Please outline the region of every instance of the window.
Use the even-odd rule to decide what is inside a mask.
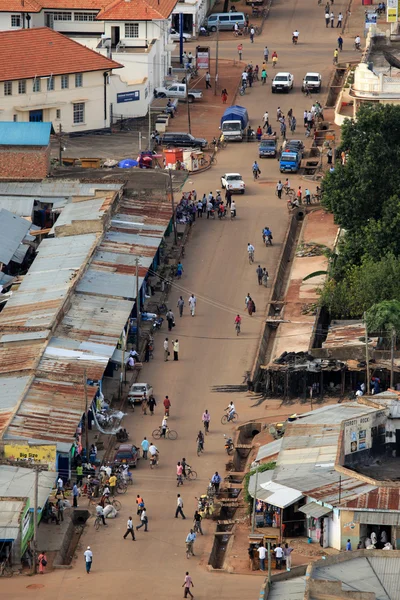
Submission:
[[[83,13],[74,13],[74,20],[77,21],[85,22],[90,21],[95,21],[96,13],[89,13],[85,12]]]
[[[83,103],[77,103],[73,104],[73,123],[75,124],[79,124],[84,123],[85,104]]]
[[[60,109],[56,109],[56,119],[60,119],[61,117],[61,111]]]
[[[82,73],[79,73],[75,74],[75,86],[76,88],[84,86],[83,85],[83,75]]]
[[[16,28],[21,27],[21,16],[19,15],[11,15],[11,26],[12,28]]]
[[[69,87],[69,76],[67,75],[62,75],[61,78],[61,89],[68,89]]]
[[[137,23],[125,23],[125,37],[128,38],[138,38],[139,36],[139,24]]]
[[[19,115],[15,114],[13,116],[13,121],[16,122],[18,121],[18,116]]]
[[[54,89],[54,79],[52,75],[47,79],[47,91],[53,91]]]
[[[10,81],[8,81],[4,83],[4,95],[7,96],[11,96],[12,94],[12,82]]]
[[[40,92],[41,86],[41,81],[39,78],[35,78],[33,82],[32,92]]]
[[[71,21],[72,19],[72,13],[70,12],[62,12],[58,13],[53,13],[53,20],[56,21]]]
[[[18,93],[21,94],[25,94],[26,92],[26,80],[20,80],[18,83]]]

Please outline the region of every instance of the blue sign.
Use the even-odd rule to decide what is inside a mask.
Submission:
[[[136,101],[140,100],[140,91],[131,91],[133,92],[118,93],[117,96],[117,103],[122,103]]]

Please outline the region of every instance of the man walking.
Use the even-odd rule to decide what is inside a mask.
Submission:
[[[124,540],[130,533],[133,541],[135,541],[135,536],[134,532],[133,525],[132,517],[130,515],[127,521],[127,530],[124,536],[123,535]]]
[[[183,520],[184,519],[186,518],[183,512],[183,501],[180,494],[177,494],[177,506],[175,514],[175,518],[178,518],[179,513],[180,514]]]
[[[262,285],[263,270],[259,264],[256,270],[258,280],[258,284],[261,285]]]
[[[168,331],[171,331],[175,323],[174,322],[174,317],[173,312],[169,309],[166,314],[166,318],[168,325]]]
[[[342,27],[343,16],[341,12],[339,12],[338,17],[337,28]]]
[[[343,49],[343,39],[341,35],[340,35],[337,40],[338,44],[339,51],[342,51]]]
[[[277,191],[278,198],[281,199],[282,195],[283,184],[282,184],[281,180],[279,180],[276,187]]]
[[[113,473],[112,475],[109,479],[109,484],[111,495],[114,496],[115,494],[117,482],[117,478]]]
[[[330,15],[328,11],[326,11],[325,14],[326,27],[327,29],[329,25]]]
[[[255,30],[253,26],[250,29],[250,37],[251,43],[254,43],[254,40]]]
[[[189,572],[186,572],[184,583],[182,586],[184,589],[184,598],[187,598],[188,593],[191,598],[195,597],[191,593],[190,589],[191,587],[195,587],[194,586],[192,579],[189,574]]]
[[[334,15],[333,11],[331,11],[330,16],[331,29],[332,28],[334,28]]]
[[[143,440],[141,443],[142,453],[143,459],[147,460],[147,455],[149,448],[149,442],[145,436]]]
[[[75,483],[73,487],[72,494],[73,492],[73,507],[76,508],[78,507],[77,501],[79,494],[79,490],[76,483]]]
[[[164,360],[165,362],[168,361],[168,357],[170,353],[169,350],[169,345],[168,338],[165,338],[165,340],[163,344],[164,350]]]
[[[206,89],[211,89],[211,87],[212,87],[210,82],[211,80],[211,76],[209,72],[210,71],[207,71],[205,77]]]
[[[91,569],[93,558],[93,554],[89,545],[84,553],[86,567],[86,571],[88,575],[89,574]]]
[[[215,491],[216,494],[220,493],[219,492],[219,487],[221,482],[221,478],[217,471],[216,471],[211,480],[212,485],[213,484]]]
[[[292,560],[291,552],[292,553],[293,552],[293,548],[288,545],[288,543],[286,543],[284,548],[283,550],[285,558],[286,564],[286,570],[289,571],[291,570]]]
[[[268,62],[269,54],[269,50],[267,46],[265,46],[264,51],[264,60],[267,64]]]
[[[193,549],[194,543],[196,539],[196,535],[193,530],[194,529],[190,529],[190,531],[186,538],[186,555],[188,559],[190,555],[195,557]]]
[[[77,479],[76,483],[78,487],[82,485],[83,477],[83,469],[82,465],[78,465],[76,468]]]
[[[147,509],[143,508],[140,518],[141,520],[141,524],[138,526],[136,526],[136,530],[137,530],[144,526],[145,528],[145,532],[149,531],[148,530],[147,526],[148,524],[148,520],[146,510]]]
[[[179,342],[177,338],[174,343],[173,341],[174,360],[174,361],[178,361],[179,347]]]
[[[242,59],[243,45],[241,44],[240,43],[237,47],[239,58],[240,62]]]
[[[179,310],[179,316],[182,317],[183,315],[184,301],[182,296],[180,296],[178,302],[177,301],[177,306]],[[201,202],[200,203],[201,205]]]
[[[282,560],[283,556],[283,551],[280,544],[278,544],[274,551],[275,552],[276,562],[276,569],[281,569]]]
[[[193,293],[192,293],[189,299],[189,305],[191,316],[193,317],[195,316],[196,304],[197,301],[196,298]]]

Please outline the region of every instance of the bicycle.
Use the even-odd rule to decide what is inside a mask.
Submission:
[[[13,571],[9,564],[8,564],[6,560],[4,560],[0,565],[0,576],[3,577],[12,577],[13,575]]]
[[[253,181],[256,181],[259,177],[260,173],[259,169],[254,169],[253,172]]]
[[[248,252],[249,258],[249,264],[255,263],[254,262],[254,251],[250,251]]]
[[[113,506],[117,511],[121,510],[122,506],[120,501],[111,496],[112,497],[108,497],[105,501],[105,504]]]
[[[286,195],[290,197],[290,199],[295,197],[295,190],[286,186],[283,186],[282,190],[285,194]],[[275,193],[276,196],[278,196],[278,190],[276,190]]]
[[[104,527],[104,524],[100,515],[97,515],[94,522],[94,527],[96,530],[97,531],[99,530],[101,523]]]
[[[187,466],[186,469],[186,474],[185,478],[188,480],[195,480],[197,477],[197,472],[193,470],[192,469],[191,467]]]
[[[237,322],[235,325],[235,328],[237,336],[239,336],[240,332],[240,323]]]
[[[234,422],[238,419],[238,415],[235,411],[232,416],[233,417],[228,417],[230,416],[226,414],[222,416],[221,421],[222,424],[224,425],[228,423],[229,422]]]
[[[176,440],[178,436],[177,432],[175,430],[171,430],[167,427],[165,435],[165,437],[171,440]],[[154,430],[152,433],[153,438],[155,439],[159,439],[164,436],[161,436],[161,425],[159,428]]]
[[[199,457],[202,452],[204,452],[204,446],[202,442],[198,441],[197,446],[197,456]]]

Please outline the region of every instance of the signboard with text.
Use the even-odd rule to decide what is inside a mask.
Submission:
[[[136,101],[140,100],[140,91],[138,90],[136,91],[126,92],[117,94],[117,103],[122,103]]]
[[[4,457],[7,459],[17,461],[25,461],[33,463],[44,464],[48,465],[49,470],[56,470],[56,445],[47,444],[45,445],[40,445],[18,444],[11,443],[4,445]]]

